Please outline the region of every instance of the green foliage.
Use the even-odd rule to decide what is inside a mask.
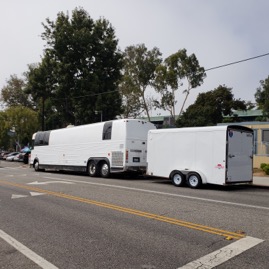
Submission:
[[[260,166],[263,171],[268,175],[269,175],[269,164],[264,163],[263,162]]]
[[[267,118],[263,116],[259,116],[255,118],[255,121],[267,121]]]
[[[103,120],[113,119],[121,113],[121,97],[118,91],[118,83],[121,77],[120,70],[122,66],[122,56],[117,47],[118,41],[115,37],[114,30],[108,21],[104,19],[93,21],[85,10],[76,8],[72,13],[71,17],[63,12],[59,13],[55,21],[47,20],[43,25],[45,30],[42,34],[42,38],[47,44],[41,63],[36,66],[29,68],[27,91],[32,94],[39,105],[40,116],[46,119],[45,128],[49,126],[57,128],[59,123],[63,127],[69,124],[78,125],[97,121],[95,111],[102,111]],[[53,117],[49,116],[53,113]]]
[[[141,114],[141,111],[143,111],[143,107],[140,101],[139,97],[136,93],[137,91],[133,82],[131,78],[127,76],[123,76],[123,77],[119,85],[119,89],[122,96],[123,114],[123,118],[127,118],[131,117],[136,118]]]
[[[223,121],[223,115],[232,115],[232,109],[246,109],[245,102],[237,99],[233,99],[232,89],[225,86],[220,86],[213,91],[209,91],[205,93],[200,93],[197,98],[194,104],[190,105],[188,108],[176,122],[177,127],[202,126],[208,126],[215,125]]]
[[[124,56],[123,73],[123,77],[120,86],[120,91],[123,96],[124,106],[124,112],[125,116],[135,116],[145,112],[149,120],[150,117],[149,114],[151,99],[146,95],[146,91],[148,86],[154,86],[155,75],[155,71],[162,61],[160,52],[158,48],[154,48],[151,50],[147,49],[144,44],[134,46],[130,46],[125,49]]]
[[[165,59],[164,63],[157,68],[156,71],[157,74],[155,86],[156,90],[161,94],[161,100],[155,102],[155,107],[169,111],[173,119],[175,119],[176,112],[175,111],[175,106],[177,102],[175,98],[175,92],[180,88],[178,87],[184,86],[184,80],[188,82],[183,92],[186,96],[180,111],[180,116],[182,112],[186,101],[190,93],[191,89],[195,88],[201,85],[206,76],[204,68],[200,66],[195,54],[187,55],[186,49],[183,49]]]
[[[4,111],[0,111],[0,148],[8,149],[10,145],[10,136],[8,134],[9,129],[8,128],[8,119],[6,113]]]
[[[261,80],[260,83],[261,84],[260,87],[258,87],[255,94],[255,98],[259,108],[263,110],[263,113],[266,118],[269,118],[269,75],[265,80]]]
[[[24,90],[26,85],[24,80],[17,77],[17,75],[11,75],[9,79],[7,82],[6,86],[3,87],[1,93],[1,99],[4,104],[8,107],[21,105],[29,108],[33,108],[35,106],[34,105],[29,94],[25,93]]]
[[[263,168],[265,169],[263,169],[266,174],[269,175],[269,165],[268,165]]]
[[[25,145],[31,142],[32,134],[38,130],[38,124],[37,113],[30,109],[22,106],[13,106],[0,113],[0,138],[1,144],[0,146],[6,148],[12,147],[15,142],[19,142],[21,145]],[[14,130],[14,135],[9,137],[10,130]]]
[[[261,163],[260,166],[261,170],[262,169],[266,166],[268,165],[265,163]]]

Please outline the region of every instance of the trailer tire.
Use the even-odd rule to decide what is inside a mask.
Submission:
[[[93,177],[97,177],[99,174],[99,170],[98,166],[96,162],[92,160],[92,161],[89,162],[87,169],[89,176]]]
[[[194,188],[200,188],[202,185],[202,181],[201,177],[198,173],[192,172],[187,175],[187,183],[189,187]]]
[[[101,175],[101,177],[106,178],[108,178],[110,175],[110,168],[107,162],[105,161],[103,162],[102,162],[100,167],[101,167],[100,171]]]
[[[170,178],[174,186],[179,187],[184,186],[185,182],[185,178],[184,174],[183,174],[179,171],[173,171],[170,176]]]

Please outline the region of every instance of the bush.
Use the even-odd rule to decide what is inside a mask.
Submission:
[[[266,166],[268,165],[265,163],[261,163],[260,166],[261,169],[264,169],[265,165]]]
[[[263,171],[268,175],[269,175],[269,165],[268,163],[265,167],[264,165]]]
[[[260,167],[268,176],[269,174],[269,164],[263,163],[261,163]]]

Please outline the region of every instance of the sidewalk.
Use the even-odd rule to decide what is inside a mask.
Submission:
[[[256,186],[260,186],[269,187],[269,176],[253,176],[253,185]]]

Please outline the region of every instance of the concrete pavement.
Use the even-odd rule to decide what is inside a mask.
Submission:
[[[256,186],[260,186],[269,187],[269,176],[254,176],[253,179],[253,185]]]

